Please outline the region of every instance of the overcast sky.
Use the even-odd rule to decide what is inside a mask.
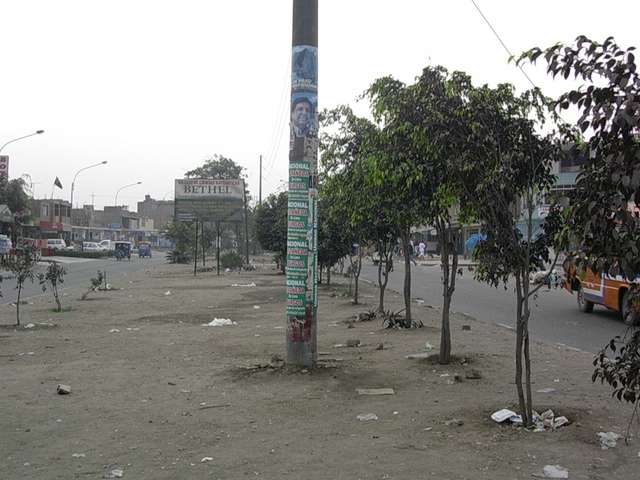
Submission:
[[[260,155],[263,159],[262,198],[276,191],[287,180],[292,8],[292,0],[186,0],[176,1],[154,0],[0,0],[0,145],[43,128],[45,133],[8,144],[1,153],[10,157],[9,177],[27,176],[36,197],[70,199],[72,182],[75,176],[74,205],[93,204],[98,209],[116,204],[127,205],[134,212],[146,194],[158,200],[173,198],[174,181],[216,153],[245,166],[251,194],[259,196]],[[508,59],[509,55],[476,7],[476,4],[513,55],[535,46],[548,47],[558,42],[571,43],[579,34],[600,41],[612,35],[621,47],[640,46],[639,0],[474,0],[319,0],[319,108],[330,108],[349,103],[364,115],[367,105],[357,106],[354,100],[377,78],[388,75],[410,83],[428,64],[468,72],[475,84],[512,82],[520,92],[530,87],[529,81]],[[555,96],[567,89],[567,84],[549,79],[541,65],[525,67],[526,74],[550,96]],[[57,175],[64,189],[52,187]],[[107,164],[78,171],[107,160]]]

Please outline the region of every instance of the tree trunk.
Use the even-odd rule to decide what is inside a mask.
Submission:
[[[441,263],[443,283],[443,304],[439,361],[440,364],[448,364],[451,360],[451,347],[450,307],[455,288],[458,265],[458,254],[456,249],[457,239],[457,234],[450,231],[450,225],[445,221],[439,221],[438,229],[439,233],[438,237],[441,244]],[[451,266],[449,263],[449,258],[450,254],[452,259]]]
[[[412,325],[411,306],[411,263],[409,251],[409,229],[405,228],[402,233],[402,238],[403,242],[405,267],[404,288],[405,318],[405,327],[408,328]]]
[[[389,278],[389,274],[392,269],[393,252],[386,251],[385,249],[384,254],[379,255],[381,260],[378,264],[378,284],[380,289],[379,296],[379,301],[378,310],[380,313],[384,313],[384,297]],[[382,262],[382,258],[386,259]]]
[[[16,317],[17,321],[16,325],[20,326],[20,308],[21,298],[22,284],[21,282],[18,282],[17,290],[18,290],[17,294],[16,311]]]
[[[354,280],[355,284],[354,291],[354,304],[357,305],[359,304],[359,277],[361,272],[363,255],[362,254],[362,248],[359,248],[358,253],[358,259],[357,264],[355,269],[352,269],[354,273]]]

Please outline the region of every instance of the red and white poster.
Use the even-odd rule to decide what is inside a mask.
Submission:
[[[8,178],[9,156],[4,155],[0,155],[0,178],[8,179]]]

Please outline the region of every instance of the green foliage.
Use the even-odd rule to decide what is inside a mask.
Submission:
[[[176,263],[183,264],[191,262],[192,254],[191,256],[192,249],[189,245],[183,244],[178,244],[173,250],[169,251],[166,255],[166,259],[171,263]]]
[[[21,294],[24,284],[27,280],[33,283],[35,276],[35,270],[37,267],[37,260],[38,256],[35,247],[26,244],[22,249],[21,253],[13,256],[5,262],[5,266],[14,276],[16,280],[16,286],[15,288],[18,292],[16,306],[16,315],[17,325],[20,325],[20,305]]]
[[[375,140],[379,134],[377,126],[367,119],[357,117],[349,107],[341,106],[333,110],[323,112],[321,119],[324,132],[321,136],[322,161],[325,173],[320,186],[320,191],[319,260],[324,267],[333,265],[336,260],[350,253],[351,245],[358,243],[362,245],[375,245],[379,251],[386,252],[389,244],[394,245],[398,229],[398,220],[394,206],[395,196],[390,194],[394,190],[379,183],[380,173],[375,159],[380,155],[380,144]],[[387,262],[379,268],[380,302],[379,308],[383,310],[384,294],[391,263]]]
[[[244,263],[243,256],[234,251],[227,251],[220,256],[220,264],[223,269],[238,270],[242,269]]]
[[[81,299],[85,301],[90,293],[99,289],[102,282],[106,280],[105,272],[98,271],[97,277],[93,277],[90,281],[90,285],[87,291],[83,293]]]
[[[195,245],[196,231],[196,227],[195,223],[191,223],[172,221],[166,224],[162,231],[168,240],[172,242],[176,247],[176,249],[187,248],[191,248]]]
[[[328,196],[327,199],[323,198],[321,189],[319,205],[318,232],[318,263],[321,268],[328,269],[332,267],[341,259],[353,253],[353,249],[352,245],[357,242],[352,229],[350,230],[346,215],[332,215],[330,203],[335,197]]]
[[[63,311],[58,292],[58,285],[63,284],[64,282],[64,275],[66,275],[67,271],[59,262],[52,261],[49,264],[45,273],[39,273],[37,274],[39,282],[44,293],[48,287],[50,289],[56,303],[56,308],[53,310],[57,312]]]
[[[281,255],[282,260],[286,258],[287,242],[287,223],[288,193],[284,191],[277,194],[271,194],[262,204],[257,207],[254,219],[254,234],[260,246],[264,249]],[[285,272],[285,261],[280,261],[282,272]]]
[[[19,178],[8,180],[4,176],[0,180],[0,204],[4,204],[8,206],[14,216],[14,222],[8,223],[10,231],[1,233],[10,234],[14,241],[21,233],[22,226],[28,224],[33,216],[33,205],[32,200],[26,192],[27,184],[23,178]]]
[[[640,400],[640,345],[640,331],[636,330],[626,341],[617,335],[595,358],[592,364],[596,367],[592,376],[594,382],[600,379],[601,383],[608,383],[613,389],[613,396],[619,400],[636,405]]]
[[[558,111],[574,106],[582,112],[577,124],[581,132],[593,131],[588,142],[574,144],[573,153],[585,160],[574,191],[569,198],[569,205],[564,212],[567,224],[562,237],[565,246],[571,241],[578,242],[578,252],[574,259],[582,266],[589,266],[595,271],[614,271],[634,282],[640,273],[640,231],[638,227],[637,204],[640,197],[640,140],[638,136],[640,125],[640,79],[635,61],[634,46],[623,51],[610,36],[601,44],[579,35],[573,47],[558,44],[544,50],[536,48],[522,54],[518,62],[536,62],[539,58],[545,61],[550,75],[567,79],[571,75],[585,81],[585,85],[562,95],[553,104]],[[640,405],[640,334],[636,332],[626,341],[617,337],[595,358],[593,381],[599,378],[613,387],[615,396],[620,400]],[[616,355],[614,359],[609,358],[609,352]]]
[[[575,106],[582,112],[577,124],[582,132],[593,131],[588,142],[574,145],[574,155],[584,158],[583,170],[578,176],[576,188],[570,197],[570,204],[566,212],[568,228],[564,240],[575,239],[578,243],[580,260],[597,271],[614,269],[630,280],[634,280],[640,271],[640,231],[634,209],[640,197],[640,140],[637,133],[640,126],[640,82],[635,61],[634,46],[623,51],[610,36],[601,44],[579,35],[574,46],[555,45],[545,50],[536,48],[522,54],[518,62],[544,60],[547,64],[547,72],[554,77],[567,78],[571,75],[586,81],[580,89],[567,92],[554,102],[555,109],[562,110]]]
[[[334,292],[330,295],[332,298],[343,297],[352,297],[353,295],[354,294],[350,291],[344,291],[342,292]]]
[[[240,166],[234,161],[221,155],[215,154],[205,160],[205,164],[185,173],[185,176],[191,178],[233,179],[238,179],[246,177],[243,173],[244,167]]]

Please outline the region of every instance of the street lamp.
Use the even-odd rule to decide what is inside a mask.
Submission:
[[[174,191],[175,190],[170,190],[172,191],[167,192],[164,196],[162,200],[164,202],[167,196],[173,193]]]
[[[74,192],[75,182],[77,176],[81,171],[108,163],[107,161],[103,161],[103,162],[85,167],[79,170],[75,175],[72,182],[71,189],[71,194],[70,201],[72,210],[73,208],[73,196]]]
[[[115,197],[115,206],[117,206],[118,205],[117,200],[119,192],[123,189],[129,187],[141,184],[143,182],[139,181],[137,182],[132,184],[126,185],[117,190]]]
[[[6,145],[7,146],[9,144],[22,139],[27,138],[31,136],[38,135],[44,133],[44,130],[39,130],[34,133],[11,140],[3,145],[4,146],[0,147],[0,154]]]

